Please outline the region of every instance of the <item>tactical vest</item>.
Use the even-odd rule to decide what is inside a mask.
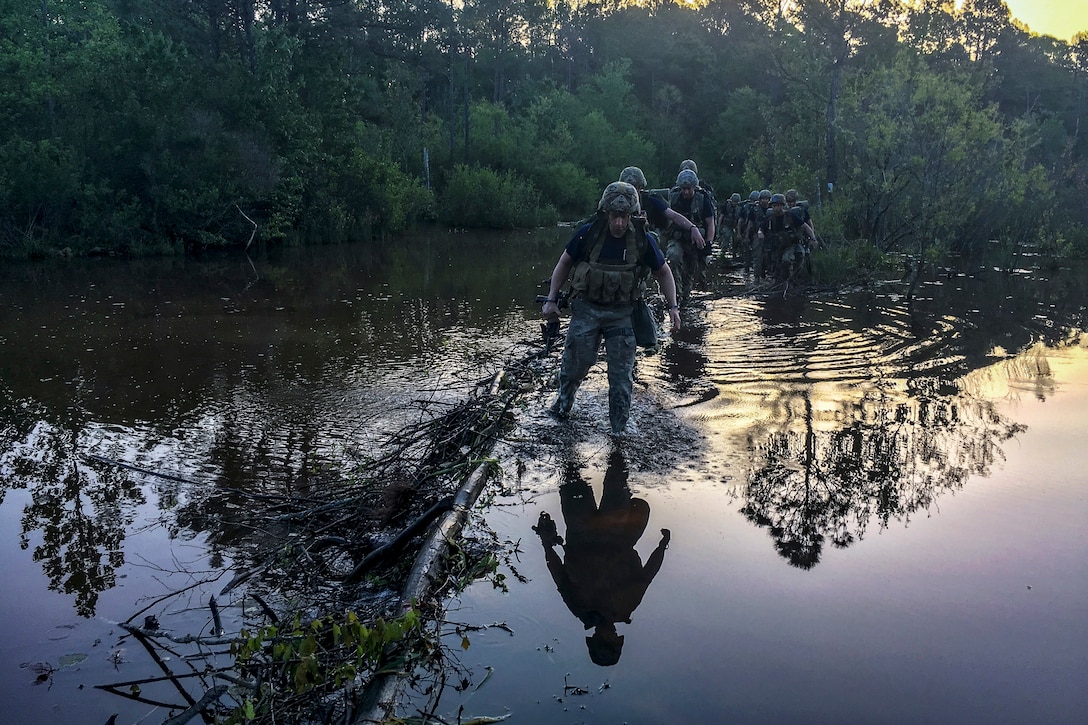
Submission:
[[[614,304],[632,302],[642,297],[649,270],[642,265],[642,259],[649,249],[643,220],[633,217],[625,236],[626,249],[623,261],[619,263],[605,263],[599,261],[608,232],[607,215],[594,221],[586,236],[590,243],[589,248],[575,264],[571,280],[571,287],[574,292],[597,304]]]
[[[762,211],[757,202],[749,200],[742,203],[739,213],[739,220],[744,223],[744,232],[746,236],[753,237],[760,223]]]
[[[795,211],[796,207],[785,211],[782,217],[771,217],[768,226],[768,235],[774,247],[783,246],[787,244],[803,242],[804,236],[801,230],[804,222],[800,215]]]
[[[724,225],[731,230],[735,226],[738,219],[738,214],[740,210],[740,205],[727,201],[724,207],[722,207],[721,214]]]
[[[706,197],[705,191],[701,187],[697,187],[691,201],[688,214],[684,215],[688,219],[697,226],[702,234],[706,234],[705,221],[701,216],[701,214]],[[680,198],[680,187],[674,187],[670,190],[669,197],[669,207],[675,211],[676,205]],[[687,230],[681,230],[674,224],[670,230],[670,235],[683,237],[687,234]]]

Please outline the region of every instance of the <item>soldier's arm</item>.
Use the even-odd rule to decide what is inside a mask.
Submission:
[[[665,212],[667,218],[675,225],[682,230],[686,230],[690,232],[692,240],[696,247],[701,248],[705,247],[705,242],[704,238],[696,225],[670,207]]]
[[[712,243],[716,235],[714,204],[707,198],[704,210],[704,222],[706,230],[705,238],[708,243]]]
[[[660,267],[652,272],[655,279],[656,279],[669,307],[669,313],[673,331],[681,329],[681,322],[674,276],[667,262]]]
[[[543,303],[542,314],[546,317],[553,317],[558,320],[558,302],[561,289],[572,269],[574,261],[568,252],[564,250],[552,273],[547,300]]]

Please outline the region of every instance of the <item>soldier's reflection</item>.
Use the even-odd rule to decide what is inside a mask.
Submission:
[[[555,523],[547,512],[541,512],[535,529],[544,547],[547,564],[564,602],[585,628],[595,630],[586,640],[591,660],[600,666],[611,666],[619,660],[624,639],[616,630],[617,622],[630,623],[632,614],[641,602],[649,585],[661,567],[670,536],[668,529],[661,529],[661,540],[644,565],[634,547],[646,529],[649,518],[649,506],[646,501],[632,497],[628,484],[628,471],[621,452],[616,448],[609,459],[600,506],[596,504],[591,486],[572,470],[560,490],[562,512],[566,527],[566,541],[558,534]],[[564,558],[560,558],[555,546],[563,546]]]

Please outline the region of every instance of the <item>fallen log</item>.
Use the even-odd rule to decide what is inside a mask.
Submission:
[[[471,509],[489,477],[490,465],[481,461],[464,482],[454,498],[452,508],[432,530],[427,540],[417,556],[400,596],[401,610],[407,610],[415,603],[434,594],[442,561],[448,552],[451,543],[460,535]],[[354,725],[383,722],[392,715],[397,703],[401,678],[398,673],[380,673],[370,681],[359,699],[356,718],[352,721]],[[503,375],[500,371],[492,382],[490,394],[496,396],[501,386]]]
[[[432,505],[428,510],[418,517],[389,542],[368,553],[348,575],[345,579],[345,584],[352,584],[376,564],[394,553],[426,527],[437,516],[453,508],[455,501],[453,497],[447,497]]]

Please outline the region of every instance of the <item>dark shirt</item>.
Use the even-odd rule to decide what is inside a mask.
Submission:
[[[587,257],[595,240],[589,238],[589,232],[594,224],[588,223],[579,228],[566,246],[566,251],[576,263]],[[627,247],[625,237],[614,238],[607,230],[599,261],[606,264],[623,264]],[[657,244],[654,235],[647,235],[648,246],[641,262],[643,266],[655,271],[661,268],[665,262],[664,256]]]
[[[760,225],[760,229],[766,235],[777,234],[789,230],[799,230],[804,223],[802,211],[799,207],[795,207],[785,211],[785,213],[780,216],[775,215],[770,209],[768,209],[763,220]]]
[[[811,219],[811,216],[807,205],[798,204],[790,209],[793,210],[800,210],[804,223],[808,223]]]
[[[666,212],[668,209],[668,203],[660,197],[644,191],[640,193],[640,202],[646,214],[648,222],[656,229],[664,229],[668,226],[669,222]]]

